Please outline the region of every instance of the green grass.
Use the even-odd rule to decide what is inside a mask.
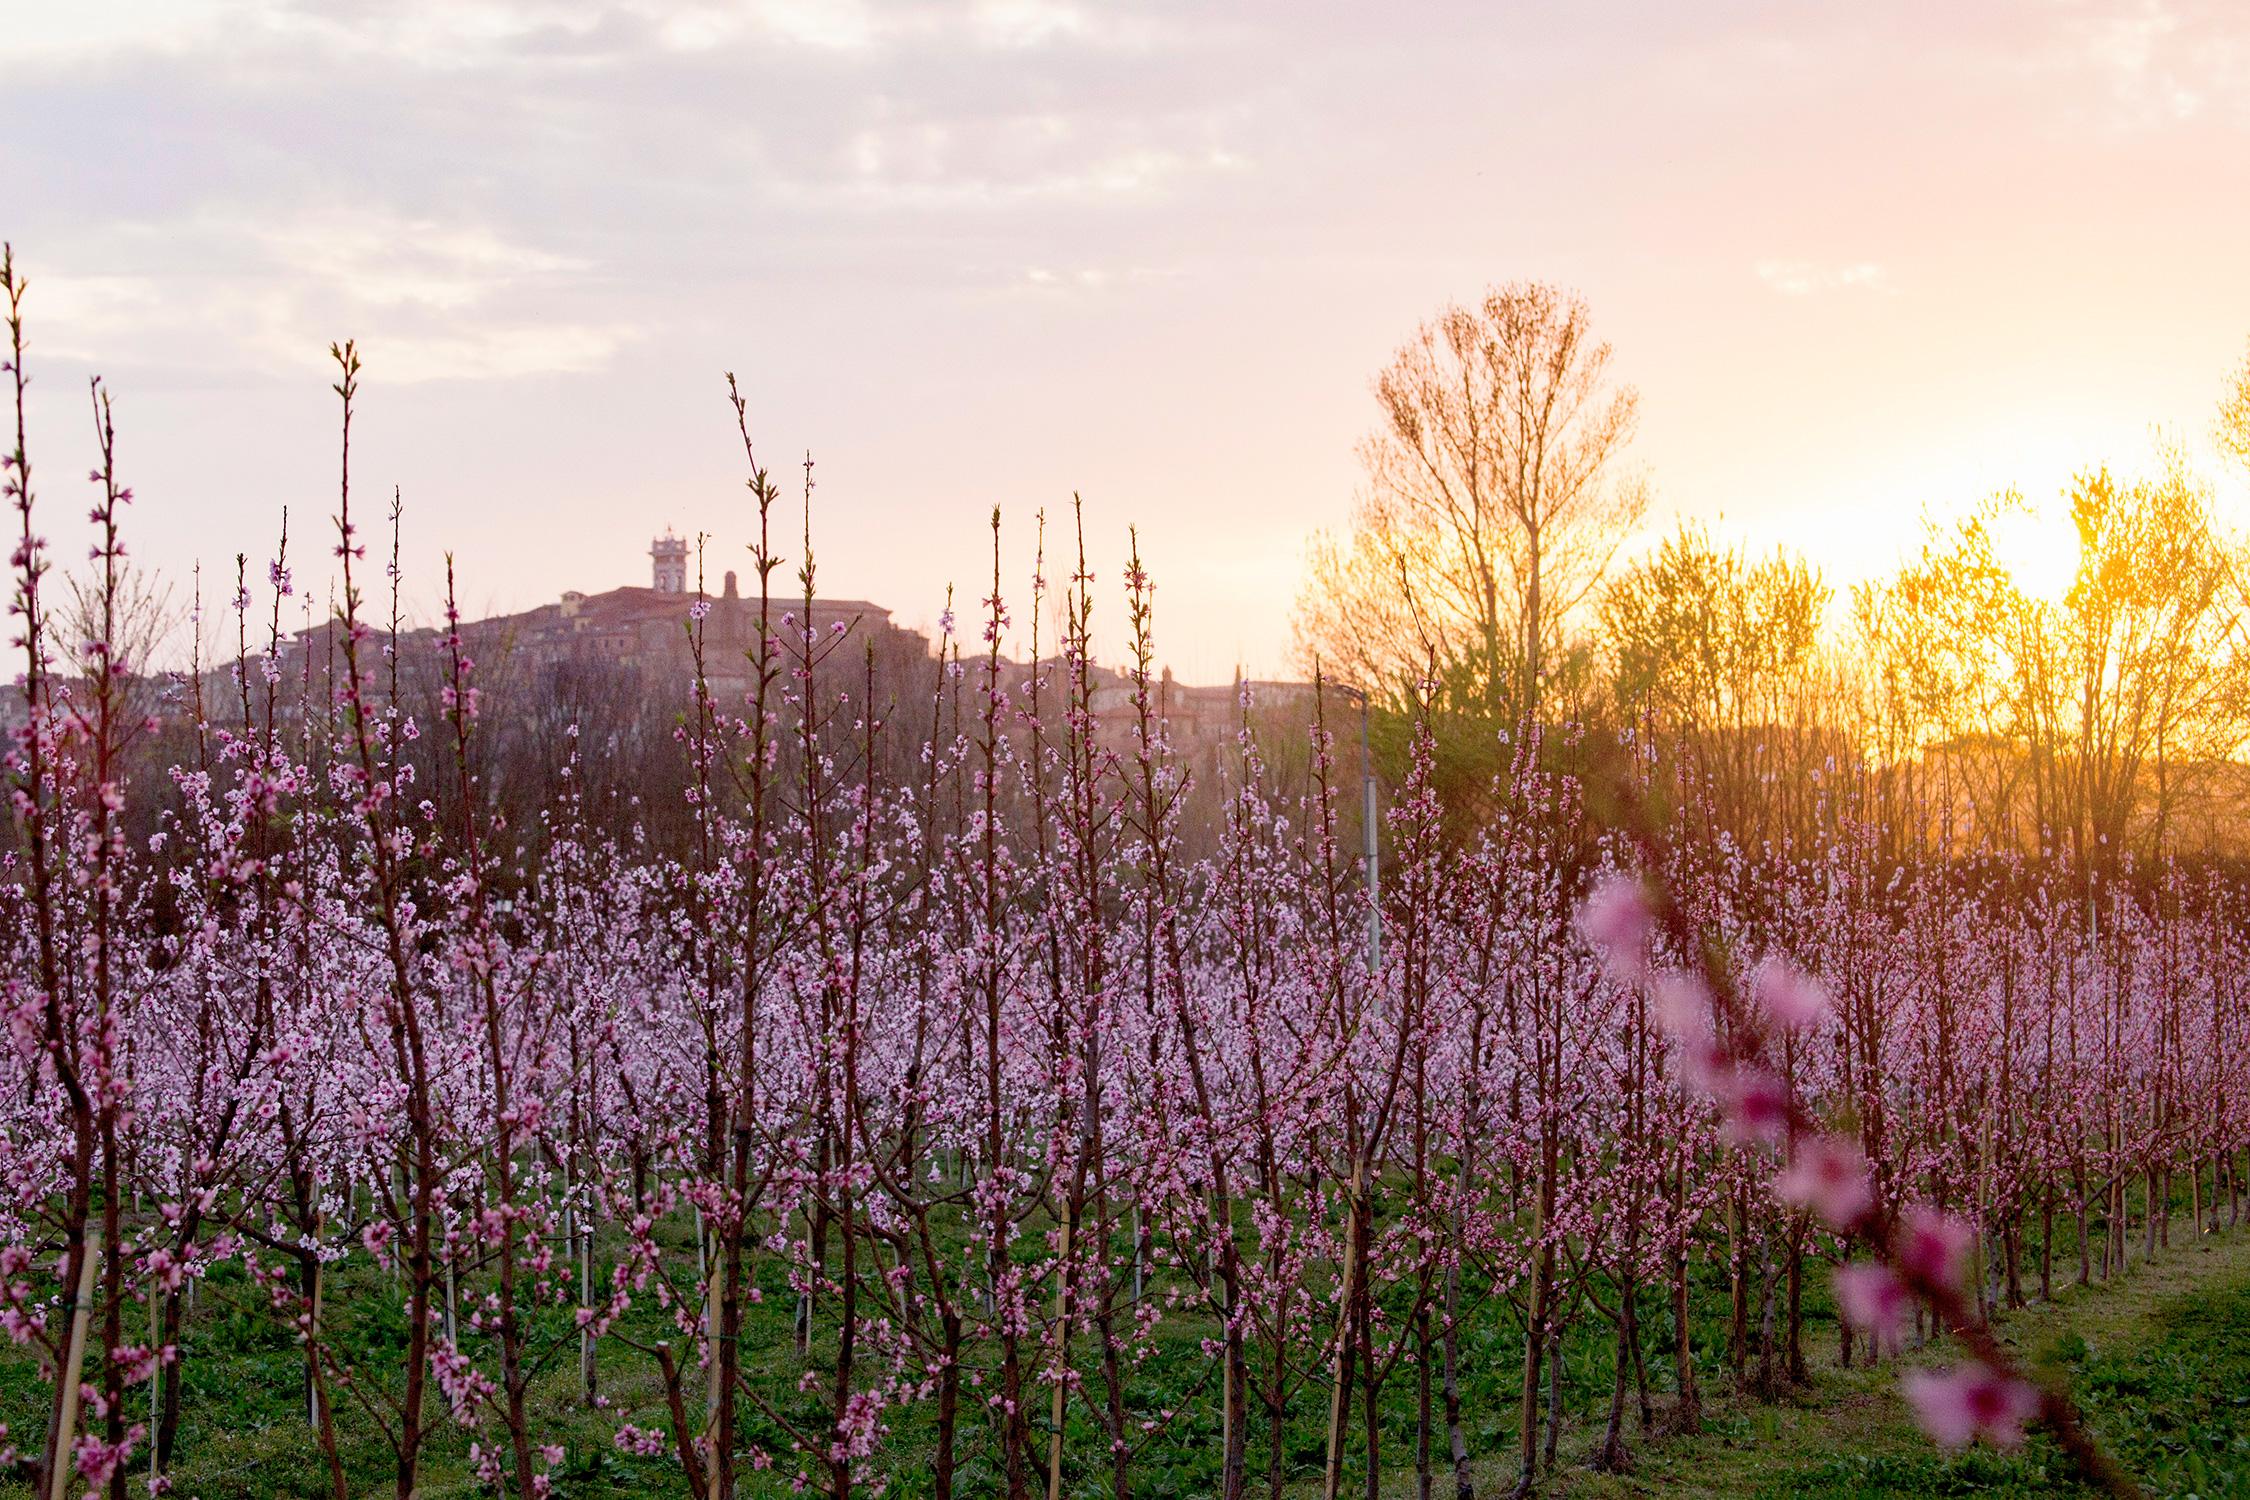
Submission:
[[[1695,1291],[1697,1365],[1707,1427],[1698,1437],[1642,1438],[1628,1425],[1635,1465],[1626,1476],[1594,1475],[1587,1467],[1610,1386],[1611,1332],[1597,1317],[1580,1317],[1564,1345],[1566,1411],[1561,1466],[1541,1492],[1570,1497],[1665,1495],[1775,1496],[2030,1495],[2067,1491],[2057,1454],[2037,1437],[2019,1454],[1939,1454],[1914,1431],[1896,1391],[1895,1369],[1839,1371],[1823,1272],[1808,1275],[1805,1341],[1813,1385],[1776,1405],[1733,1396],[1723,1363],[1725,1290],[1708,1265]],[[2007,1317],[2001,1332],[2032,1361],[2065,1374],[2099,1433],[2156,1494],[2250,1498],[2250,1229],[2193,1242],[2176,1220],[2174,1247],[2116,1280]],[[268,1500],[325,1493],[325,1470],[303,1423],[299,1349],[236,1267],[220,1268],[204,1286],[189,1332],[176,1493],[212,1500]],[[618,1420],[661,1426],[661,1394],[653,1364],[624,1348],[604,1348],[601,1386],[612,1408],[592,1413],[577,1402],[575,1347],[564,1313],[545,1319],[560,1356],[533,1388],[539,1439],[565,1447],[556,1496],[686,1495],[671,1458],[621,1455],[608,1440]],[[1182,1412],[1133,1464],[1136,1495],[1191,1498],[1216,1491],[1221,1448],[1204,1319],[1176,1312],[1160,1324],[1153,1352],[1132,1378],[1133,1419]],[[1522,1345],[1511,1317],[1490,1305],[1462,1331],[1465,1412],[1480,1494],[1505,1494],[1514,1481],[1514,1398]],[[333,1333],[372,1372],[394,1373],[405,1321],[391,1278],[363,1266],[343,1273],[332,1293]],[[788,1392],[802,1369],[788,1335],[790,1294],[771,1259],[760,1264],[763,1299],[745,1333],[760,1390]],[[1327,1393],[1315,1384],[1296,1396],[1284,1441],[1290,1495],[1318,1493]],[[1384,1392],[1386,1494],[1412,1494],[1414,1369],[1401,1365]],[[901,1500],[928,1494],[929,1406],[896,1412],[885,1457]],[[388,1492],[390,1453],[367,1420],[340,1401],[339,1424],[353,1494]],[[437,1416],[420,1493],[429,1500],[477,1493],[461,1432]],[[1102,1436],[1082,1403],[1074,1403],[1066,1437],[1069,1494],[1106,1494]],[[965,1399],[958,1492],[966,1497],[997,1494],[1001,1482],[985,1424]],[[0,1360],[0,1411],[19,1423],[43,1410],[44,1391],[19,1353]],[[1652,1294],[1643,1309],[1650,1376],[1669,1385],[1669,1321]],[[744,1474],[746,1496],[788,1495],[786,1473]],[[1263,1494],[1265,1426],[1254,1406],[1250,1436],[1254,1487]],[[745,1441],[785,1447],[755,1414],[746,1413]],[[663,1337],[653,1306],[633,1314],[638,1336]],[[693,1258],[685,1225],[664,1227],[673,1252]],[[1360,1493],[1357,1442],[1349,1452],[1348,1493]],[[20,1480],[0,1482],[0,1500],[27,1493]],[[135,1420],[145,1415],[146,1389],[129,1396]]]
[[[2067,1291],[2053,1303],[2010,1314],[1999,1322],[2003,1338],[2034,1366],[2064,1378],[2100,1439],[2154,1495],[2220,1500],[2250,1496],[2250,1229],[2181,1244],[2176,1228],[2175,1247],[2107,1285]],[[1795,1404],[1763,1407],[1723,1400],[1702,1437],[1643,1445],[1634,1474],[1617,1478],[1578,1471],[1559,1477],[1548,1492],[1573,1497],[1645,1495],[1790,1497],[2027,1496],[2082,1492],[2052,1442],[2037,1434],[2015,1454],[1979,1448],[1948,1456],[1918,1434],[1897,1391],[1895,1367],[1879,1373],[1838,1370],[1825,1358],[1812,1391]],[[1950,1357],[1935,1345],[1914,1359]]]

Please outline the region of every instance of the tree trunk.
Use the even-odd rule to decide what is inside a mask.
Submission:
[[[1446,1273],[1444,1297],[1444,1326],[1442,1338],[1443,1375],[1442,1385],[1444,1409],[1454,1476],[1455,1500],[1475,1500],[1464,1428],[1461,1419],[1462,1407],[1459,1374],[1459,1342],[1460,1294],[1458,1265],[1449,1263]]]

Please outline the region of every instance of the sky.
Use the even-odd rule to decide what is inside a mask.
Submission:
[[[1105,648],[1117,649],[1128,528],[1156,581],[1158,656],[1191,682],[1294,671],[1290,618],[1311,533],[1347,520],[1375,372],[1424,317],[1507,279],[1544,278],[1582,291],[1644,415],[1632,458],[1652,486],[1651,534],[1691,517],[1729,541],[1802,550],[1839,588],[1893,568],[1924,526],[2009,485],[2050,497],[2081,467],[2149,468],[2158,432],[2202,451],[2222,384],[2250,343],[2250,8],[2230,0],[1485,4],[763,0],[0,0],[0,228],[27,274],[34,461],[47,534],[81,557],[91,373],[112,387],[139,561],[223,597],[240,551],[260,577],[286,506],[302,580],[326,574],[337,477],[330,341],[356,337],[366,366],[354,437],[355,494],[403,497],[407,606],[432,616],[450,550],[472,615],[647,580],[652,535],[709,533],[708,571],[747,570],[745,466],[722,376],[740,380],[760,457],[794,494],[809,451],[821,592],[877,600],[908,625],[933,625],[953,584],[964,618],[990,590],[990,512],[1002,511],[1005,595],[1020,636],[1041,508],[1058,583],[1072,495],[1082,497]]]

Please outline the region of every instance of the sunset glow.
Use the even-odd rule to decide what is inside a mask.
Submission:
[[[2077,578],[2080,562],[2080,546],[2076,531],[2057,501],[2009,509],[1992,526],[1994,550],[2016,586],[2025,596],[2053,606],[2062,603]]]

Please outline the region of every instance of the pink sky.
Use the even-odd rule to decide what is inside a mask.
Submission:
[[[816,531],[825,591],[881,600],[909,624],[934,622],[950,580],[968,613],[985,590],[985,514],[1002,507],[1019,623],[1033,512],[1085,496],[1110,627],[1125,527],[1136,523],[1159,586],[1160,655],[1191,680],[1289,669],[1289,618],[1307,534],[1346,516],[1372,373],[1420,317],[1495,280],[1540,276],[1582,289],[1641,399],[1656,527],[1690,514],[1730,537],[1801,548],[1840,585],[1892,566],[1920,525],[2008,484],[2047,494],[2083,464],[2146,465],[2156,427],[2203,445],[2222,380],[2250,342],[2250,10],[2218,3],[1503,5],[626,4],[485,0],[364,9],[323,0],[142,0],[103,7],[33,6],[0,31],[0,226],[32,276],[35,449],[51,534],[74,543],[90,446],[82,379],[99,368],[115,385],[140,557],[172,574],[263,564],[282,504],[305,539],[334,502],[333,413],[321,359],[330,339],[356,335],[368,361],[357,471],[362,494],[405,492],[410,596],[427,613],[449,547],[474,607],[509,608],[647,578],[647,539],[663,526],[714,533],[712,570],[745,566],[741,470],[719,375],[738,372],[769,463],[819,459]]]

